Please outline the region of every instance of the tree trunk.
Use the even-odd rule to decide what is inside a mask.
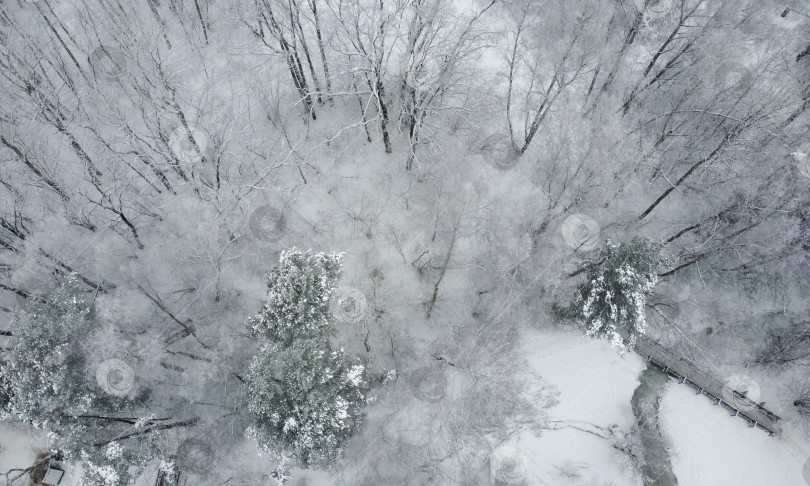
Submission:
[[[648,215],[668,196],[676,189],[696,170],[707,162],[713,159],[730,140],[732,136],[728,134],[711,153],[696,163],[682,176],[656,199],[639,217],[638,219],[643,219]]]
[[[319,49],[323,67],[326,86],[326,89],[330,103],[334,101],[331,95],[332,90],[328,64],[322,37],[319,16],[317,10],[317,0],[310,0],[309,2],[310,8],[313,14],[315,26],[316,37]]]
[[[207,26],[200,8],[199,4],[199,0],[194,0],[196,10],[203,32],[206,45],[208,45],[209,41],[208,37]]]

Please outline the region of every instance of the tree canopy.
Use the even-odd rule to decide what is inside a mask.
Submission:
[[[625,338],[633,342],[637,337],[644,334],[647,329],[645,306],[647,297],[653,290],[659,279],[657,272],[668,262],[662,254],[662,244],[638,236],[625,243],[606,243],[595,262],[590,260],[582,269],[586,280],[578,285],[576,298],[568,306],[555,306],[556,313],[563,318],[579,320],[584,324],[585,335],[609,339],[614,350],[623,352]]]

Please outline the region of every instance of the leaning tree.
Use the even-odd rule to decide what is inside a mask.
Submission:
[[[607,242],[598,259],[585,265],[582,270],[586,276],[586,280],[577,286],[577,294],[574,300],[566,306],[556,305],[552,308],[559,318],[583,323],[586,336],[610,339],[613,350],[622,352],[624,348],[624,338],[630,339],[631,345],[638,337],[646,332],[645,305],[647,296],[652,292],[658,280],[657,271],[667,263],[667,259],[662,255],[662,244],[642,237],[636,236],[628,242],[616,244]]]

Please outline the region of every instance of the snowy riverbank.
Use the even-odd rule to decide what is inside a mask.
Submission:
[[[730,416],[727,410],[713,405],[711,401],[695,394],[691,388],[671,382],[661,404],[661,417],[664,433],[669,437],[673,448],[671,452],[674,471],[681,486],[714,486],[747,484],[761,486],[808,486],[802,474],[802,466],[810,456],[810,448],[800,434],[785,430],[780,438],[773,438],[761,430],[750,428],[745,421]]]

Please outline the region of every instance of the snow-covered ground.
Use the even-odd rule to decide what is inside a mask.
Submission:
[[[806,486],[810,483],[803,478],[803,466],[810,456],[810,451],[805,440],[786,430],[780,438],[773,438],[761,430],[748,427],[744,420],[730,416],[729,412],[706,398],[699,396],[689,387],[672,383],[665,392],[660,411],[664,432],[673,444],[672,457],[673,469],[681,486],[757,485],[762,486]]]
[[[631,398],[644,363],[638,355],[630,354],[623,360],[612,352],[606,342],[586,339],[577,333],[526,332],[523,347],[533,371],[540,374],[545,382],[557,388],[559,404],[547,410],[551,420],[559,420],[560,430],[544,432],[540,438],[529,432],[523,434],[512,444],[527,457],[529,465],[529,485],[605,484],[630,485],[642,483],[624,468],[621,456],[611,446],[612,440],[596,437],[614,424],[625,430],[632,425]],[[809,486],[803,475],[803,466],[810,457],[810,447],[800,434],[786,430],[780,438],[771,438],[763,430],[749,428],[744,420],[730,416],[728,412],[704,397],[695,395],[692,389],[672,381],[665,392],[660,411],[663,431],[672,445],[672,463],[680,486],[719,486],[744,484],[762,486]],[[579,471],[580,479],[564,479],[560,470]]]
[[[618,485],[641,485],[640,480],[624,467],[621,455],[612,445],[609,430],[629,430],[634,420],[630,405],[633,392],[638,384],[637,376],[643,368],[642,362],[636,355],[623,359],[610,349],[609,342],[589,339],[576,332],[529,331],[525,334],[523,346],[532,371],[539,374],[545,382],[559,390],[558,404],[548,409],[550,424],[559,430],[544,431],[540,437],[525,431],[512,445],[528,458],[528,484],[537,485],[613,484]],[[571,472],[568,478],[564,472]]]

